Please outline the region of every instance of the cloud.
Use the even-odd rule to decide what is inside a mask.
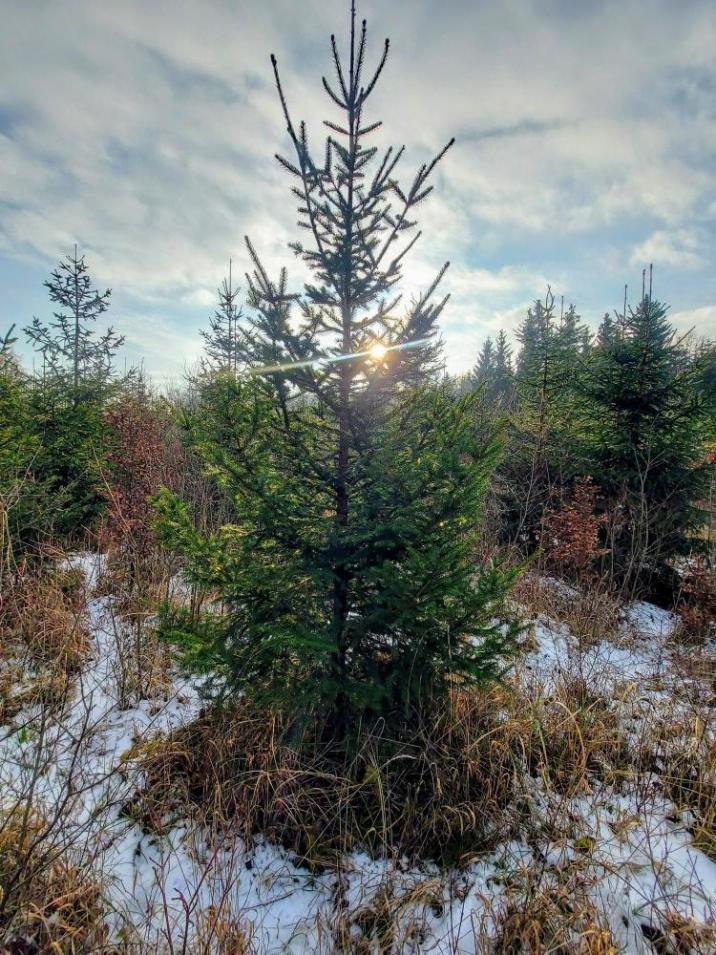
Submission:
[[[192,364],[199,358],[201,350],[201,341],[198,335],[181,329],[172,320],[150,312],[133,313],[124,311],[121,318],[121,331],[130,347],[134,346],[144,357],[147,367],[151,369],[153,374],[162,377],[180,378],[186,366]]]
[[[671,314],[670,319],[681,332],[693,331],[698,338],[707,338],[716,341],[716,305],[709,305],[694,309],[679,311]]]
[[[419,210],[424,236],[406,266],[406,292],[418,291],[448,258],[454,263],[444,283],[453,295],[443,323],[454,363],[497,323],[551,284],[569,288],[598,261],[652,261],[697,272],[714,256],[713,211],[716,207],[716,116],[716,8],[710,0],[658,1],[648,19],[639,0],[605,5],[520,0],[492,6],[455,0],[446,16],[429,0],[400,4],[362,0],[359,11],[369,19],[372,60],[384,35],[392,36],[391,56],[370,116],[385,120],[375,144],[406,143],[405,177],[455,133],[458,141],[439,168],[434,196]],[[285,0],[196,0],[171,7],[137,1],[88,5],[81,0],[31,4],[11,0],[4,14],[0,50],[6,80],[0,88],[0,255],[47,268],[75,241],[83,247],[98,285],[111,285],[129,316],[148,310],[177,332],[177,343],[193,341],[213,306],[213,294],[232,256],[239,277],[248,264],[242,237],[248,232],[271,270],[287,264],[294,289],[304,273],[285,245],[296,236],[296,210],[285,178],[272,156],[289,148],[267,56],[277,53],[289,103],[319,149],[326,106],[319,77],[332,71],[327,41],[331,31],[344,39],[348,4]],[[147,338],[146,356],[161,371],[171,360]],[[143,352],[141,327],[131,333],[135,355]],[[611,302],[612,274],[600,291]]]
[[[631,258],[632,266],[643,266],[648,263],[661,264],[680,269],[699,269],[706,264],[704,237],[695,229],[679,229],[674,231],[657,230],[634,249]]]

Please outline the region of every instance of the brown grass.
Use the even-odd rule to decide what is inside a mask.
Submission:
[[[601,699],[586,699],[583,685],[564,689],[574,696],[531,699],[517,687],[495,687],[485,690],[455,691],[448,703],[406,741],[393,740],[380,726],[363,732],[349,756],[339,762],[314,742],[297,749],[290,745],[287,724],[279,713],[266,714],[242,700],[234,709],[207,714],[170,736],[139,747],[133,756],[140,760],[147,779],[145,789],[125,810],[148,829],[163,832],[189,808],[212,825],[237,827],[248,840],[261,832],[296,853],[299,862],[318,869],[334,866],[343,853],[360,848],[378,856],[400,852],[459,866],[522,830],[534,776],[567,799],[589,790],[596,775],[618,785],[628,755],[617,715]]]
[[[7,951],[30,952],[51,952],[60,955],[73,955],[81,951],[96,951],[106,941],[107,931],[104,921],[101,888],[81,867],[47,850],[43,835],[47,822],[39,815],[16,808],[9,813],[0,814],[0,938]]]
[[[15,650],[27,655],[31,664],[37,667],[48,667],[72,675],[80,671],[90,651],[90,641],[85,618],[85,596],[82,575],[77,572],[44,567],[41,572],[18,576],[9,582],[3,595],[0,628],[3,649],[6,655]]]
[[[529,882],[523,892],[509,900],[500,915],[496,936],[489,950],[496,955],[571,955],[619,955],[620,950],[611,932],[577,884],[556,883],[551,880],[537,880]]]
[[[526,574],[518,580],[513,593],[513,599],[526,616],[533,619],[542,618],[567,627],[576,638],[581,648],[585,649],[604,639],[614,639],[619,636],[622,620],[621,603],[598,581],[590,581],[585,586],[574,588],[555,579],[542,577],[536,574]]]
[[[58,569],[47,563],[32,573],[19,573],[6,578],[4,590],[0,599],[0,722],[9,722],[25,706],[37,704],[53,710],[67,699],[68,690],[81,671],[91,651],[91,642],[86,619],[86,597],[82,576],[75,571]]]

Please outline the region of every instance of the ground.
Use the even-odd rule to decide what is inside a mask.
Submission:
[[[445,871],[430,863],[414,864],[396,855],[378,860],[356,853],[317,875],[297,865],[285,851],[260,840],[249,848],[184,817],[151,828],[132,817],[132,799],[142,784],[140,752],[198,713],[202,704],[192,681],[175,674],[140,701],[127,692],[126,653],[132,638],[113,597],[100,587],[103,558],[85,553],[71,560],[84,576],[90,650],[63,703],[51,709],[41,697],[7,709],[0,745],[0,781],[3,812],[31,804],[45,822],[47,841],[97,880],[102,901],[103,937],[122,951],[217,951],[231,953],[386,952],[477,953],[495,951],[623,952],[635,955],[716,951],[716,843],[706,799],[710,797],[698,770],[715,745],[713,646],[685,646],[676,637],[677,621],[672,615],[644,602],[623,608],[608,636],[584,639],[543,611],[535,614],[523,656],[505,680],[564,719],[543,729],[584,748],[585,769],[578,785],[557,786],[541,771],[521,779],[528,822],[517,835],[458,871]],[[602,707],[602,724],[617,729],[626,770],[619,779],[611,752],[586,731],[564,700],[565,686],[582,695],[583,707]],[[695,767],[690,795],[674,785],[674,766],[691,757]],[[555,590],[562,602],[576,601],[576,593],[555,581],[540,581],[541,591]],[[533,948],[505,948],[510,931]]]

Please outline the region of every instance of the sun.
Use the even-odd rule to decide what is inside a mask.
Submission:
[[[369,353],[372,358],[377,361],[382,361],[385,357],[387,349],[382,343],[377,342],[370,348]]]

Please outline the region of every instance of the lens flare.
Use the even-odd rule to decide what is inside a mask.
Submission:
[[[368,350],[335,355],[328,354],[304,360],[287,362],[250,368],[246,372],[251,375],[259,375],[280,374],[304,368],[315,367],[326,368],[337,363],[365,359],[369,359],[381,364],[388,352],[398,352],[404,350],[416,348],[430,344],[429,339],[419,339],[388,346],[376,341]]]

